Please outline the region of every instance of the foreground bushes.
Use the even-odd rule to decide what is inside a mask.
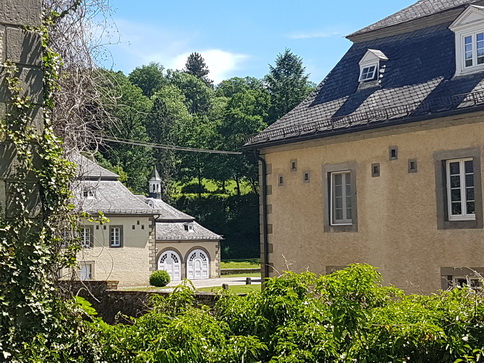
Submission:
[[[156,298],[152,311],[138,319],[133,319],[132,324],[110,326],[94,318],[89,326],[97,331],[103,350],[100,359],[111,362],[429,362],[480,361],[480,350],[484,345],[484,297],[468,288],[456,289],[432,296],[405,295],[396,288],[382,286],[379,274],[369,265],[356,265],[324,277],[308,273],[299,274],[289,273],[268,281],[262,293],[252,293],[245,297],[229,294],[222,295],[214,309],[195,307],[193,293],[189,287],[182,286],[168,298]]]

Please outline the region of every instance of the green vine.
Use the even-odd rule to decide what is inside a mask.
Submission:
[[[74,226],[76,220],[72,215],[70,184],[74,175],[74,165],[65,159],[61,140],[54,134],[50,117],[54,105],[53,94],[58,87],[60,56],[50,49],[48,29],[61,14],[54,13],[48,16],[40,28],[25,30],[40,34],[43,48],[42,60],[43,82],[42,123],[33,117],[39,106],[33,103],[22,87],[17,66],[11,62],[7,62],[2,66],[10,95],[5,118],[0,124],[2,158],[10,161],[9,172],[4,183],[6,200],[0,211],[0,361],[38,361],[31,357],[56,361],[74,361],[84,351],[93,351],[84,340],[89,336],[75,313],[74,306],[60,299],[55,287],[56,275],[60,268],[72,266],[76,249],[61,254],[62,225]]]

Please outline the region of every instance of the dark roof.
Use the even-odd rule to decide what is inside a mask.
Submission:
[[[77,172],[78,178],[86,180],[117,180],[120,176],[102,167],[95,162],[84,156],[78,153],[73,153],[67,158],[77,165]]]
[[[475,73],[470,75],[454,77],[456,67],[455,52],[455,34],[447,28],[452,22],[447,22],[423,29],[416,30],[402,34],[355,43],[337,65],[319,85],[316,90],[294,109],[259,134],[249,140],[245,147],[259,147],[350,132],[445,115],[449,113],[461,113],[474,111],[484,105],[484,72]],[[379,80],[361,86],[359,82],[359,62],[369,49],[381,50],[389,59],[381,62]],[[430,3],[434,3],[430,0],[417,3]],[[463,2],[455,0],[454,3]]]
[[[160,199],[150,198],[146,198],[146,203],[150,206],[158,211],[156,218],[157,221],[180,221],[178,222],[194,221],[195,218],[178,210]]]
[[[170,223],[164,222],[156,222],[156,241],[181,241],[204,240],[222,240],[223,237],[214,233],[202,226],[196,222],[185,223],[177,222]],[[190,226],[190,230],[187,230],[186,226]]]
[[[349,37],[356,35],[404,23],[410,21],[436,14],[443,11],[467,4],[478,2],[481,0],[421,0],[416,3],[371,25],[368,26],[348,36]]]
[[[160,212],[149,206],[142,200],[129,191],[121,182],[110,180],[101,180],[97,181],[87,180],[82,180],[74,186],[75,205],[81,210],[91,214],[95,214],[100,211],[108,215],[134,215],[132,214],[154,215]],[[87,190],[92,191],[93,197],[85,197],[83,193]]]

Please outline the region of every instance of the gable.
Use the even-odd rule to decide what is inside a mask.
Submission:
[[[482,25],[484,22],[484,6],[470,5],[449,27],[452,31],[456,31],[460,30],[464,28],[472,27]]]

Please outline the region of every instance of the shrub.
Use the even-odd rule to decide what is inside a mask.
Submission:
[[[163,287],[167,285],[170,281],[170,277],[167,271],[163,270],[160,270],[153,272],[150,277],[150,285],[152,285],[158,287]]]

